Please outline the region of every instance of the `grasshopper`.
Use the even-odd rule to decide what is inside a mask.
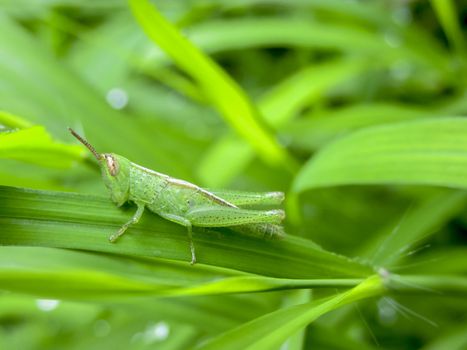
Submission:
[[[137,205],[136,213],[120,229],[109,237],[109,241],[113,243],[126,232],[130,226],[137,224],[143,213],[145,208],[165,219],[187,227],[189,244],[191,255],[191,264],[196,263],[196,257],[192,234],[192,226],[201,227],[230,227],[235,228],[242,233],[258,236],[273,238],[281,238],[286,234],[280,224],[285,217],[284,210],[256,210],[241,208],[239,206],[266,205],[278,205],[284,200],[284,193],[276,192],[209,191],[189,182],[166,175],[143,167],[130,161],[125,157],[112,153],[98,153],[91,144],[69,127],[71,134],[90,150],[99,163],[105,185],[110,192],[111,200],[119,207],[129,200]]]

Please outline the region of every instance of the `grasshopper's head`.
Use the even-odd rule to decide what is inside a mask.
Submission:
[[[120,206],[128,200],[129,194],[130,172],[130,161],[124,157],[111,153],[103,153],[99,162],[104,182],[110,192],[112,201],[119,206]]]
[[[111,153],[97,153],[93,147],[84,139],[69,127],[69,131],[82,143],[90,150],[98,161],[100,166],[104,182],[110,192],[112,201],[119,206],[126,202],[129,196],[130,170],[130,161],[127,159],[119,155]]]

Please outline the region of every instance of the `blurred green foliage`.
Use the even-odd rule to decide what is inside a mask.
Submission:
[[[467,347],[467,211],[467,121],[467,59],[464,24],[467,14],[465,1],[221,0],[169,1],[123,0],[0,0],[0,349],[8,349],[364,349],[463,349]],[[287,239],[274,241],[242,236],[227,229],[194,230],[199,264],[191,268],[185,229],[149,213],[116,244],[107,243],[107,237],[135,211],[131,204],[117,209],[110,201],[91,157],[66,131],[71,126],[88,139],[99,152],[116,152],[143,166],[211,188],[228,188],[256,191],[286,191]]]

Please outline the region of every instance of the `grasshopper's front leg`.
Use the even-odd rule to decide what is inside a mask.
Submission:
[[[141,203],[136,203],[137,205],[137,210],[136,212],[131,219],[120,228],[117,232],[113,234],[109,237],[109,241],[113,243],[121,236],[122,236],[129,227],[137,223],[141,217],[144,211],[145,205]]]
[[[191,265],[194,265],[196,262],[196,257],[194,245],[192,237],[192,223],[187,219],[183,217],[176,215],[168,213],[159,213],[160,216],[168,220],[176,223],[186,227],[187,229],[191,255],[192,259],[191,260]]]

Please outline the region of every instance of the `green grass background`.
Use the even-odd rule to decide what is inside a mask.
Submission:
[[[0,349],[416,349],[464,349],[467,345],[467,210],[467,59],[464,23],[467,15],[465,1],[439,0],[426,1],[254,0],[153,1],[143,0],[74,0],[0,1]],[[199,264],[191,267],[185,229],[148,212],[117,244],[109,244],[106,238],[131,217],[135,209],[130,203],[119,209],[112,205],[91,155],[66,130],[70,126],[86,137],[100,152],[116,152],[143,166],[211,188],[286,192],[286,238],[280,242],[244,236],[227,229],[197,229],[193,232]]]

